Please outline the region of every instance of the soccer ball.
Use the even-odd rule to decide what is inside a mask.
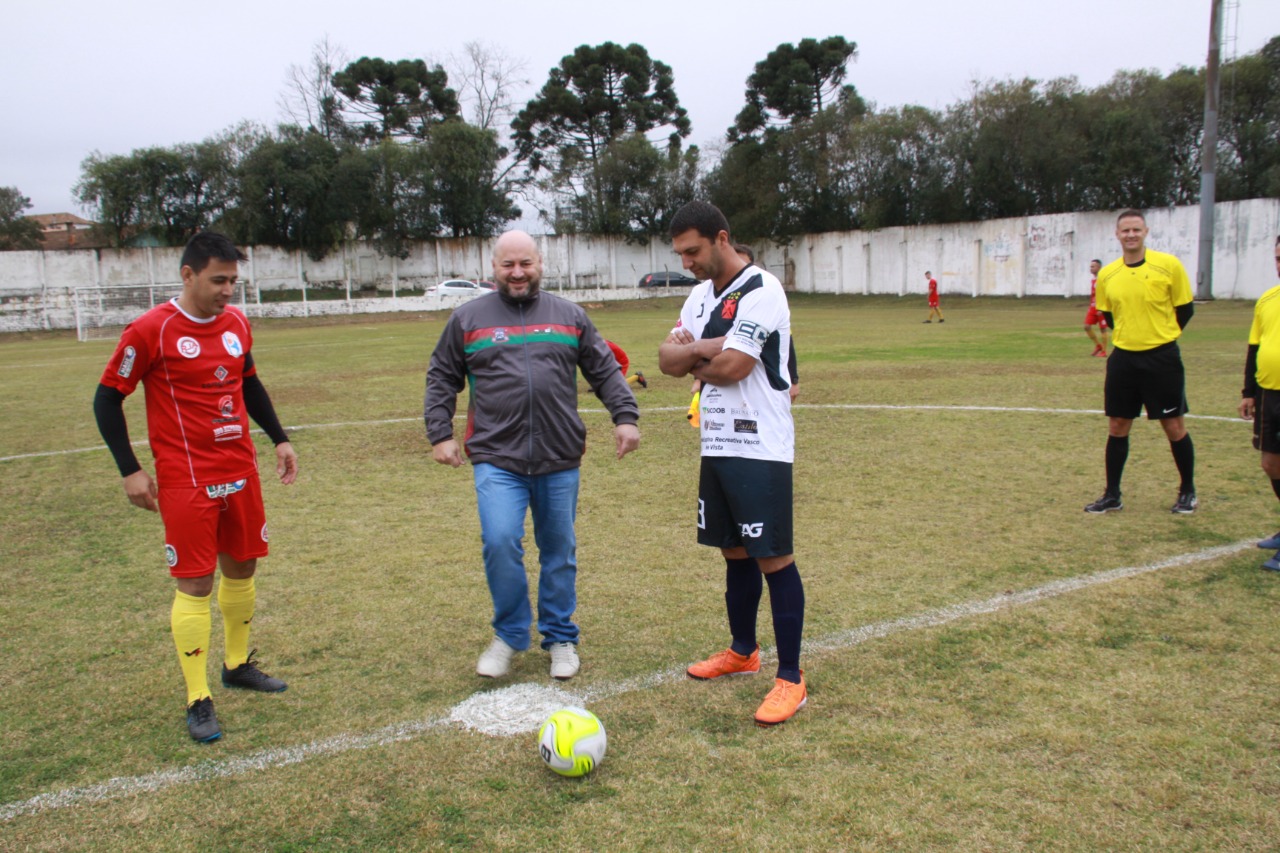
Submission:
[[[594,714],[582,708],[570,707],[554,712],[544,723],[539,732],[539,752],[545,763],[556,773],[568,777],[578,777],[586,775],[603,760],[606,749],[606,734],[603,724]]]

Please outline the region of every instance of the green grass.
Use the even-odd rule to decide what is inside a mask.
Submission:
[[[796,548],[807,596],[806,638],[830,650],[805,654],[810,704],[787,726],[761,731],[749,721],[769,678],[703,683],[667,680],[592,703],[610,733],[607,761],[584,781],[561,780],[540,765],[532,734],[503,739],[438,725],[412,737],[282,766],[218,775],[228,761],[440,716],[481,689],[472,669],[490,634],[470,474],[432,464],[420,420],[424,371],[445,315],[260,321],[254,355],[283,420],[293,426],[303,474],[287,489],[264,477],[273,555],[262,563],[252,645],[291,689],[278,697],[214,691],[225,739],[203,746],[188,740],[167,615],[172,598],[158,518],[129,507],[105,449],[1,462],[0,806],[59,791],[182,768],[204,768],[201,781],[20,816],[0,824],[0,849],[591,849],[1275,849],[1280,739],[1280,577],[1259,570],[1260,551],[1172,567],[1001,611],[852,644],[833,641],[859,628],[1116,567],[1137,566],[1273,533],[1277,507],[1242,422],[1234,421],[1251,305],[1224,301],[1200,306],[1183,343],[1192,413],[1218,417],[1191,420],[1202,509],[1191,518],[1170,515],[1177,479],[1162,431],[1145,421],[1135,425],[1122,513],[1093,518],[1080,511],[1102,488],[1102,360],[1089,358],[1081,300],[949,300],[944,325],[923,325],[924,300],[795,296],[791,304],[803,379],[797,411]],[[679,300],[603,305],[591,315],[647,375],[641,451],[618,462],[600,403],[583,393],[589,437],[578,520],[583,673],[565,688],[583,692],[671,670],[725,644],[721,559],[693,542],[697,441],[684,420],[688,381],[657,375],[655,350],[676,316]],[[1,457],[100,446],[89,403],[111,346],[54,333],[0,337]],[[521,655],[510,682],[549,684],[543,653]],[[135,439],[146,435],[141,404],[127,403]],[[1068,413],[948,409],[961,406],[1046,408]],[[760,636],[772,644],[766,596]]]

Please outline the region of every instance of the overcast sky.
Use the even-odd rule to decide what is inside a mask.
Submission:
[[[913,104],[942,109],[967,94],[970,80],[1074,76],[1091,88],[1121,69],[1152,68],[1164,74],[1182,65],[1205,65],[1211,0],[969,0],[900,0],[888,3],[824,0],[721,3],[683,0],[511,3],[494,0],[364,0],[357,2],[326,0],[235,0],[191,5],[151,0],[59,0],[50,4],[4,0],[0,18],[0,186],[15,186],[34,202],[30,213],[83,212],[71,193],[89,153],[124,154],[141,147],[201,141],[245,119],[272,126],[283,119],[278,104],[290,65],[306,65],[314,44],[326,36],[352,57],[444,59],[468,41],[484,41],[527,63],[525,101],[546,81],[547,71],[580,44],[639,43],[674,70],[676,91],[694,126],[690,141],[705,147],[720,139],[743,103],[745,80],[757,62],[780,43],[840,34],[859,46],[847,80],[880,108]],[[1280,32],[1280,0],[1241,0],[1226,20],[1224,56],[1252,53]]]

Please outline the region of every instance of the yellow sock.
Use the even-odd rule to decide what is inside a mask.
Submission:
[[[253,577],[242,579],[233,579],[222,576],[218,587],[218,602],[223,617],[225,636],[225,663],[228,670],[234,669],[247,661],[250,624],[254,614],[256,599],[256,591]]]
[[[178,654],[178,658],[187,689],[187,704],[211,696],[208,684],[206,662],[211,630],[210,600],[213,596],[195,597],[177,590],[171,613],[171,628]]]

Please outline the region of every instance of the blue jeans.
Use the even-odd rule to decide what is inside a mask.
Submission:
[[[579,627],[571,620],[576,608],[576,538],[574,528],[580,471],[576,468],[544,475],[531,476],[514,474],[487,463],[473,464],[486,576],[494,607],[493,627],[496,635],[517,651],[529,648],[531,615],[523,545],[525,513],[531,509],[540,562],[538,590],[538,628],[544,649],[553,643],[578,643]]]

